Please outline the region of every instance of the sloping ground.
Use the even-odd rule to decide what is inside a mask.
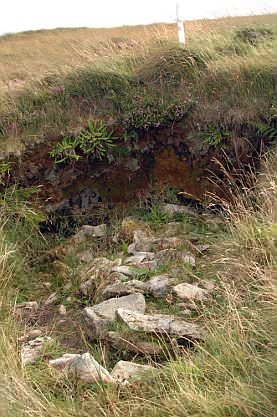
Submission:
[[[59,66],[68,67],[90,64],[106,56],[110,59],[122,55],[137,54],[147,46],[162,40],[176,40],[176,25],[160,24],[156,25],[102,29],[83,28],[46,30],[11,34],[0,37],[0,96],[5,93],[10,93],[14,90],[21,88],[29,81],[33,79],[37,80],[44,76],[46,72],[55,71]],[[194,42],[201,33],[220,33],[229,31],[239,26],[271,24],[276,24],[276,15],[242,17],[186,22],[186,28],[190,42]]]

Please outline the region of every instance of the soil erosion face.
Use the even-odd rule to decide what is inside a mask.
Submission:
[[[231,131],[229,137],[222,143],[216,146],[204,142],[202,137],[194,132],[188,132],[182,122],[169,127],[161,127],[139,132],[138,139],[126,141],[120,140],[116,141],[116,147],[101,160],[85,157],[81,160],[73,163],[56,164],[49,154],[53,146],[53,141],[39,145],[31,150],[19,161],[15,162],[10,181],[19,183],[24,186],[37,185],[42,185],[43,190],[41,194],[45,202],[45,206],[52,211],[63,209],[89,209],[97,203],[111,204],[126,203],[155,189],[162,189],[167,186],[173,187],[178,191],[184,192],[188,197],[203,200],[206,193],[214,193],[220,196],[226,194],[228,186],[224,188],[221,180],[223,176],[221,166],[238,169],[257,162],[262,142],[261,138],[253,137],[252,132],[240,131]],[[120,137],[121,130],[119,126],[115,130],[115,135]]]

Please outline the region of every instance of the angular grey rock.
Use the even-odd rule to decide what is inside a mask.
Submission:
[[[132,277],[136,274],[135,273],[131,267],[123,265],[124,266],[115,266],[112,270],[112,272],[114,272],[125,275],[128,277]]]
[[[138,280],[133,280],[125,282],[123,282],[119,280],[117,280],[117,281],[103,289],[102,294],[103,297],[107,299],[108,298],[122,296],[130,294],[138,293],[142,293],[142,294],[146,292],[148,287],[146,283]]]
[[[181,283],[173,287],[173,291],[180,299],[192,301],[206,301],[208,297],[209,294],[208,294],[207,290],[200,288],[196,285],[194,285],[187,283]]]
[[[145,261],[151,261],[155,258],[155,254],[152,252],[137,252],[132,256],[127,258],[125,262],[126,265],[130,265],[137,266],[137,265],[142,263]]]
[[[157,372],[157,368],[152,367],[154,366],[138,364],[133,362],[125,361],[121,360],[116,364],[111,373],[111,376],[115,379],[121,382],[127,381],[140,376],[153,375],[153,373]]]
[[[102,238],[106,236],[107,234],[107,226],[106,224],[102,224],[100,225],[94,226],[88,225],[84,225],[82,226],[80,231],[79,231],[72,237],[72,241],[76,243],[80,243],[86,239],[87,238],[91,237]]]
[[[144,296],[140,293],[137,293],[117,298],[113,298],[96,305],[92,307],[88,307],[84,309],[86,322],[86,329],[87,333],[92,339],[104,337],[107,331],[110,324],[115,320],[116,316],[116,312],[118,308],[125,308],[131,311],[135,311],[143,313],[145,312],[146,305]]]
[[[143,230],[136,230],[134,233],[134,240],[133,244],[129,246],[128,251],[128,253],[143,252],[150,252],[156,248],[157,244],[161,242],[161,238],[158,238],[154,236]],[[132,252],[131,250],[132,247]]]
[[[117,383],[116,379],[103,367],[97,362],[89,352],[87,352],[81,355],[79,354],[66,354],[59,358],[54,360],[49,360],[49,365],[57,369],[62,371],[67,374],[76,376],[82,380],[88,383],[93,383],[98,381],[102,381],[112,383]]]
[[[201,340],[203,336],[201,328],[196,324],[186,322],[172,315],[154,314],[150,315],[146,315],[133,311],[125,310],[120,307],[117,311],[118,316],[130,329],[138,331],[143,331],[147,333],[153,333],[171,336],[181,337],[190,339],[195,340]]]
[[[46,337],[38,337],[22,345],[21,350],[21,360],[23,367],[27,364],[35,362],[40,356],[47,345],[52,343],[53,341],[50,337],[44,336]]]
[[[168,275],[164,274],[165,275],[160,275],[152,277],[147,283],[148,289],[149,292],[156,298],[161,298],[165,297],[168,293],[170,289],[170,283]]]

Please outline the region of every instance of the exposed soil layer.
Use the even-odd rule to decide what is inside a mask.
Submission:
[[[53,146],[53,141],[38,145],[23,156],[20,161],[15,161],[10,179],[12,183],[17,182],[24,186],[37,185],[42,185],[43,190],[41,194],[45,202],[45,206],[51,211],[62,209],[70,210],[83,209],[89,209],[97,203],[112,204],[125,203],[144,195],[154,189],[161,189],[167,186],[173,187],[178,191],[184,192],[187,196],[197,200],[203,200],[205,195],[212,193],[219,195],[227,194],[228,186],[224,186],[224,176],[222,172],[222,166],[237,172],[248,165],[257,165],[263,143],[262,139],[254,135],[249,128],[241,126],[238,130],[229,129],[230,135],[223,143],[215,146],[204,143],[203,138],[196,132],[188,132],[184,123],[180,122],[173,125],[138,132],[138,139],[125,141],[119,139],[113,152],[106,155],[102,161],[90,158],[72,163],[56,164],[49,154]],[[116,127],[115,132],[117,136],[122,136],[121,127]]]

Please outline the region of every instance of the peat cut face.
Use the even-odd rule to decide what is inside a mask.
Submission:
[[[258,164],[260,150],[263,145],[261,138],[253,137],[252,132],[248,132],[248,140],[246,130],[239,132],[231,131],[228,137],[221,143],[216,145],[207,143],[199,133],[188,131],[182,122],[175,125],[156,128],[138,132],[138,139],[129,141],[117,140],[116,145],[102,160],[84,156],[80,161],[57,163],[48,155],[55,142],[39,145],[28,152],[19,160],[15,161],[10,178],[11,183],[18,183],[23,186],[38,185],[42,186],[41,194],[45,207],[52,211],[63,209],[70,210],[90,210],[101,203],[106,205],[127,203],[158,189],[162,190],[167,186],[173,187],[190,198],[203,201],[208,193],[212,193],[222,197],[228,195],[228,185],[225,181],[222,167],[232,171],[246,170],[248,165],[254,166]]]

